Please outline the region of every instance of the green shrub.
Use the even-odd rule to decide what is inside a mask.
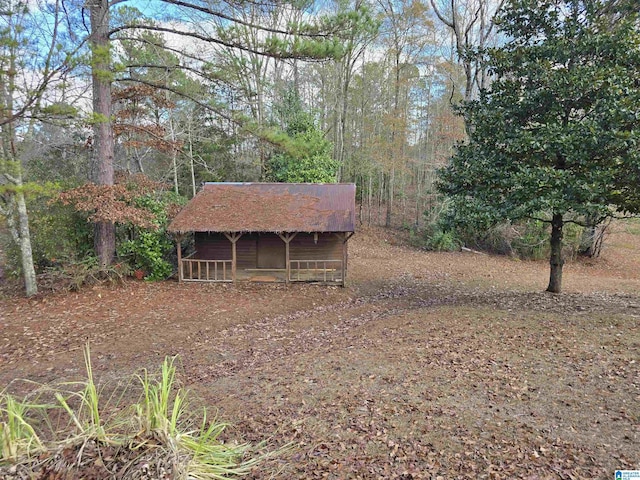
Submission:
[[[173,272],[173,264],[168,260],[173,250],[173,244],[166,230],[168,223],[167,208],[170,203],[175,203],[175,194],[166,193],[158,196],[146,195],[136,199],[136,206],[150,211],[154,216],[155,228],[145,228],[130,226],[125,226],[121,235],[122,239],[119,243],[117,249],[118,256],[123,260],[128,262],[132,270],[141,270],[145,272],[145,279],[153,281],[167,279]]]
[[[68,206],[64,206],[57,203],[50,203],[50,198],[41,198],[30,202],[29,221],[34,262],[40,271],[47,267],[63,265],[84,258],[93,252],[93,229],[91,224],[87,222],[85,217]]]
[[[135,234],[135,238],[121,243],[118,248],[118,254],[122,257],[129,257],[129,262],[132,268],[136,270],[143,270],[146,274],[145,278],[149,280],[160,280],[165,279],[172,274],[173,268],[171,264],[167,261],[165,257],[171,250],[173,246],[167,237],[164,231],[159,232],[155,231],[140,231]]]
[[[41,189],[36,196],[27,197],[27,207],[29,218],[29,226],[33,259],[37,273],[42,273],[51,267],[63,267],[70,263],[76,262],[92,252],[93,246],[93,233],[91,224],[87,223],[85,216],[75,211],[71,207],[51,202],[57,194],[59,187],[55,185],[48,185],[46,189]],[[7,230],[0,229],[0,248],[4,253],[4,259],[8,274],[19,276],[22,268],[20,250]]]
[[[414,229],[410,231],[410,243],[417,247],[432,251],[455,251],[460,250],[462,244],[454,231],[444,231],[437,225],[431,225],[422,230],[416,230]]]
[[[422,235],[424,238],[422,247],[432,250],[454,250],[464,245],[470,248],[496,254],[509,255],[522,259],[539,260],[548,258],[550,251],[550,227],[548,223],[537,220],[526,220],[518,223],[504,222],[492,226],[492,219],[489,213],[483,216],[477,215],[467,218],[466,212],[460,211],[453,212],[444,208],[441,213],[425,231]],[[564,230],[564,253],[567,258],[575,258],[580,246],[582,227],[574,223],[566,223]]]
[[[448,231],[437,230],[427,239],[429,240],[428,245],[432,250],[439,251],[453,251],[460,250],[462,245],[454,232]]]

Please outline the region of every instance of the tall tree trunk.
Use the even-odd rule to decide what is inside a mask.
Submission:
[[[25,198],[23,192],[19,190],[16,194],[16,202],[18,214],[19,234],[20,242],[21,260],[25,284],[26,296],[34,296],[37,292],[37,288],[36,277],[33,259],[30,235],[28,215]]]
[[[92,73],[94,124],[93,168],[95,184],[110,186],[114,184],[114,140],[112,128],[111,109],[112,105],[111,92],[111,81],[109,41],[108,35],[109,25],[109,5],[107,0],[88,0],[88,6],[90,11],[92,59],[91,67]],[[115,225],[110,222],[99,222],[95,224],[94,241],[95,252],[102,266],[108,265],[112,262],[115,252]]]
[[[416,229],[420,227],[420,220],[423,213],[421,210],[422,190],[422,182],[423,178],[422,169],[419,164],[416,167],[416,183],[415,206],[415,225],[414,223]]]
[[[26,296],[32,296],[37,294],[37,284],[32,252],[28,216],[24,194],[21,189],[22,185],[22,181],[20,177],[16,183],[15,181],[16,192],[10,202],[7,211],[1,211],[6,215],[8,226],[14,240],[20,249],[22,270],[25,287]]]
[[[367,225],[371,227],[372,215],[372,209],[373,187],[373,176],[371,172],[369,172],[368,190],[367,199],[368,220]]]
[[[13,196],[8,202],[7,212],[0,211],[0,214],[6,214],[11,233],[20,250],[22,268],[26,295],[31,297],[37,293],[37,284],[33,258],[30,234],[28,213],[23,188],[23,177],[22,164],[16,145],[16,130],[13,122],[8,122],[0,128],[2,155],[6,163],[6,168],[10,171],[5,171],[0,177],[0,184],[4,184],[5,180],[11,185],[10,189],[15,189]],[[8,58],[9,68],[4,72],[0,73],[0,109],[11,116],[14,111],[14,98],[17,93],[16,81],[17,69],[17,51],[12,47]],[[29,138],[32,133],[32,122],[24,138]],[[14,46],[18,42],[11,42]]]
[[[397,120],[401,118],[400,105],[400,79],[401,61],[400,63],[401,48],[399,48],[399,41],[396,37],[394,41],[395,45],[394,67],[395,73],[393,107],[393,121],[391,131],[390,152],[391,150],[391,167],[388,179],[387,194],[387,207],[385,223],[385,227],[390,228],[392,225],[392,219],[394,203],[395,166],[398,159],[395,157],[397,153],[402,157],[402,148],[396,152],[396,139],[402,132],[397,132],[398,127]],[[400,140],[404,143],[405,139]]]
[[[393,165],[388,177],[387,188],[387,208],[385,222],[385,227],[390,228],[392,225],[392,215],[394,199],[394,192],[395,172],[395,168]]]
[[[345,134],[348,108],[349,90],[352,73],[353,65],[352,57],[353,53],[353,46],[349,44],[349,48],[341,66],[340,79],[342,83],[340,87],[341,105],[338,124],[338,129],[336,133],[336,149],[337,153],[336,158],[339,164],[339,182],[344,177],[345,145]]]
[[[193,146],[192,135],[192,124],[190,121],[189,126],[189,137],[188,135],[189,143],[189,151],[190,167],[190,171],[192,191],[192,199],[196,194],[196,183],[195,179],[194,158]]]
[[[176,145],[176,137],[173,119],[170,114],[169,123],[169,131],[171,139],[172,145],[172,165],[173,173],[174,191],[176,195],[179,195],[179,189],[178,166],[178,151]]]
[[[552,228],[550,246],[551,246],[550,263],[550,278],[547,290],[548,292],[557,293],[561,293],[562,281],[562,271],[564,262],[563,253],[563,229],[564,223],[562,214],[555,213],[552,218]]]
[[[381,225],[381,213],[385,184],[385,175],[381,169],[379,176],[378,200],[377,211],[377,217],[376,219],[377,225]]]

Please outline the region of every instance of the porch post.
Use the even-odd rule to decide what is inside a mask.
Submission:
[[[237,260],[236,240],[235,237],[233,241],[232,239],[232,280],[235,285],[236,282],[236,274],[237,268],[236,270]]]
[[[342,259],[343,264],[342,273],[342,287],[346,287],[347,270],[348,258],[347,243],[350,238],[354,235],[354,232],[344,232],[342,242],[343,247],[342,248],[343,252],[342,253],[343,258]]]
[[[285,284],[289,285],[290,277],[290,240],[285,240],[285,265],[286,273]]]
[[[238,232],[231,233],[223,233],[232,244],[232,280],[235,285],[236,281],[236,271],[237,271],[236,267],[237,261],[236,244],[239,239],[242,235],[242,233],[236,233]]]
[[[297,231],[296,233],[292,233],[278,234],[281,239],[285,242],[285,262],[286,276],[285,283],[289,285],[290,279],[290,243],[293,238],[297,235]]]
[[[183,273],[182,256],[181,247],[182,235],[179,234],[175,236],[176,242],[177,251],[178,273],[178,281],[181,282],[183,281]]]

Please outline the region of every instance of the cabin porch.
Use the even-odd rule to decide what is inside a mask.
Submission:
[[[235,282],[239,281],[288,283],[293,282],[310,282],[345,285],[346,273],[347,241],[352,234],[336,233],[286,233],[282,234],[264,233],[256,234],[199,232],[195,234],[194,242],[196,251],[183,259],[179,250],[179,281],[204,282]]]

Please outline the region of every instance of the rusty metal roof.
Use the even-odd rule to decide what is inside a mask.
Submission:
[[[170,224],[168,230],[174,233],[199,232],[353,232],[355,228],[355,184],[298,184],[276,183],[206,183],[201,191],[182,209]]]

